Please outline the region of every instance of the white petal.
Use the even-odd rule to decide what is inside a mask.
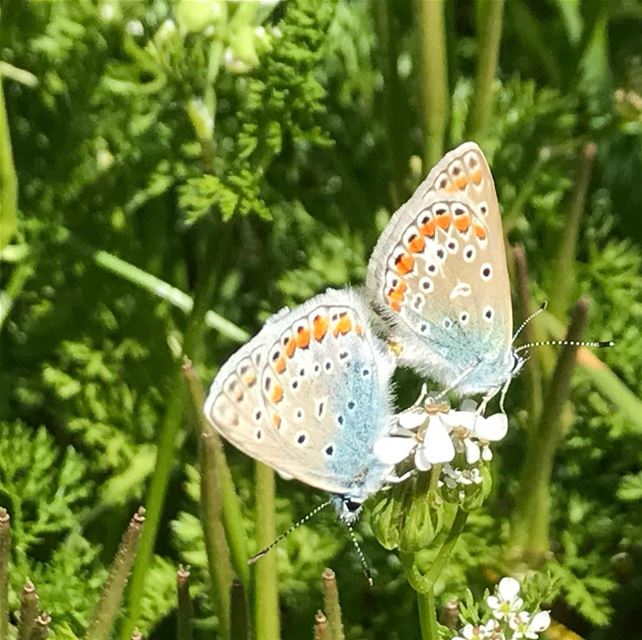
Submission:
[[[470,431],[474,430],[476,419],[480,417],[476,413],[467,411],[458,411],[452,410],[443,414],[439,414],[440,419],[447,425],[452,428],[462,427]]]
[[[431,419],[427,428],[422,448],[425,452],[426,458],[429,462],[434,464],[448,462],[454,458],[455,454],[455,448],[447,430],[440,420]]]
[[[489,446],[483,446],[481,454],[482,458],[484,461],[488,461],[492,460],[493,456],[492,452]]]
[[[418,448],[415,454],[414,460],[415,466],[418,471],[426,471],[430,469],[432,465],[428,459],[423,448]]]
[[[467,462],[472,465],[479,461],[481,454],[480,448],[478,444],[469,438],[465,438],[463,442],[464,442],[465,452]]]
[[[402,461],[409,455],[416,444],[415,438],[395,437],[385,437],[376,441],[373,448],[375,456],[382,462],[389,464],[396,464]]]
[[[507,418],[506,414],[498,413],[487,418],[483,418],[480,416],[475,424],[474,433],[477,438],[490,441],[498,441],[504,438],[507,432],[508,426]]]
[[[489,607],[493,610],[498,609],[500,605],[500,603],[497,597],[493,595],[488,597],[487,598],[487,603]]]
[[[477,408],[477,403],[470,398],[465,398],[462,402],[460,406],[460,411],[470,412],[474,413]]]
[[[402,427],[411,430],[416,429],[424,424],[429,416],[422,410],[420,411],[406,411],[398,415],[398,424]]]
[[[512,602],[518,594],[520,590],[520,585],[518,581],[510,577],[505,577],[498,583],[497,592],[502,600]]]
[[[549,627],[551,622],[550,615],[548,611],[541,611],[536,614],[531,621],[528,626],[529,631],[541,632],[545,630]]]

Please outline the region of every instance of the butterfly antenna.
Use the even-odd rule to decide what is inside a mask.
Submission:
[[[546,346],[566,346],[589,347],[597,347],[599,348],[612,347],[616,344],[613,340],[601,341],[588,341],[566,340],[546,340],[544,341],[538,341],[522,345],[514,350],[518,353],[531,347]]]
[[[547,301],[544,301],[537,310],[530,314],[521,324],[514,334],[512,339],[513,343],[515,340],[521,333],[528,323],[547,308]]]
[[[248,564],[252,564],[254,563],[264,556],[294,531],[332,503],[329,499],[316,507],[306,515],[289,527],[285,532],[280,535],[270,544],[248,559]]]
[[[374,584],[373,578],[365,556],[357,539],[353,528],[350,523],[345,520],[342,520],[348,530],[350,537],[355,548],[362,566],[363,571],[367,581],[371,588]]]

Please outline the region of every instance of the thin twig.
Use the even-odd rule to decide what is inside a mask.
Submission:
[[[176,576],[177,592],[177,640],[192,640],[193,634],[192,617],[193,619],[193,607],[189,587],[190,572],[188,567],[179,566]]]

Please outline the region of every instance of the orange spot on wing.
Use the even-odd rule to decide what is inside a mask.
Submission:
[[[296,350],[296,341],[290,335],[284,339],[283,343],[286,354],[288,358],[292,358]]]
[[[309,346],[310,338],[310,331],[305,327],[301,326],[297,328],[296,346],[300,348],[306,348]]]
[[[397,284],[397,286],[391,289],[386,293],[390,308],[391,307],[395,311],[399,312],[401,308],[401,304],[404,298],[404,294],[407,289],[407,284],[402,281]]]
[[[422,235],[427,236],[432,238],[435,235],[436,223],[435,219],[431,219],[426,222],[420,227],[420,231]]]
[[[420,253],[424,250],[425,246],[425,242],[422,236],[418,235],[413,235],[408,243],[408,247],[411,252],[416,253]]]
[[[352,327],[352,323],[347,313],[343,311],[340,316],[334,327],[333,332],[334,336],[337,336],[340,332],[343,336],[350,331]]]
[[[455,184],[451,181],[449,181],[446,185],[443,190],[448,193],[453,193],[457,191],[457,188]]]
[[[360,324],[356,324],[355,329],[355,333],[359,336],[363,335],[363,328]]]
[[[390,300],[389,303],[390,308],[399,313],[401,309],[401,305],[400,301],[396,300]]]
[[[414,266],[414,259],[411,255],[403,253],[397,256],[395,263],[396,269],[399,275],[406,275],[411,272]]]
[[[272,393],[271,398],[272,403],[276,404],[280,402],[283,398],[284,393],[283,389],[284,388],[279,385],[275,385],[275,386]]]
[[[273,414],[272,417],[272,423],[274,427],[278,430],[280,428],[281,424],[281,417],[277,414]]]
[[[276,372],[280,374],[284,372],[286,369],[286,361],[285,357],[281,356],[277,361],[275,367]]]
[[[447,212],[437,216],[436,220],[439,227],[445,230],[450,226],[451,222],[451,216],[449,212]]]
[[[469,214],[464,214],[455,218],[455,225],[458,231],[463,233],[467,231],[471,223]]]
[[[256,382],[256,377],[254,373],[252,372],[248,372],[243,376],[242,380],[245,385],[249,388],[253,386]]]
[[[477,238],[481,239],[485,239],[487,235],[486,231],[483,226],[474,223],[473,228],[474,232]]]
[[[464,174],[454,180],[455,185],[458,190],[463,190],[467,184],[468,183],[468,179],[465,174]]]
[[[313,331],[314,339],[321,343],[326,334],[328,326],[328,321],[327,317],[320,315],[316,315],[313,320]]]
[[[474,184],[478,186],[481,183],[482,179],[482,174],[480,169],[477,170],[471,174],[471,180]]]

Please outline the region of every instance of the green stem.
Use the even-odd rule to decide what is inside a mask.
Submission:
[[[230,602],[231,600],[230,622],[231,626],[230,637],[231,640],[249,640],[250,637],[248,620],[247,605],[244,586],[239,580],[235,579],[232,584]]]
[[[22,291],[28,279],[33,274],[33,268],[30,261],[25,261],[17,266],[12,273],[6,288],[0,292],[0,329],[2,328],[13,307],[15,301]]]
[[[434,0],[428,1],[416,0],[416,9],[419,28],[422,68],[422,97],[425,133],[424,138],[424,159],[426,166],[431,167],[440,159],[443,153],[448,107],[447,65],[445,33],[444,8],[444,0]]]
[[[438,634],[435,603],[433,590],[431,588],[428,592],[424,593],[417,592],[418,611],[420,624],[421,640],[438,640]]]
[[[276,553],[269,553],[255,564],[255,634],[256,640],[279,640],[280,636],[278,589],[277,557]],[[259,549],[264,548],[276,538],[275,522],[275,482],[274,473],[271,468],[256,462],[256,493],[257,545]]]
[[[8,574],[11,544],[10,516],[4,507],[0,507],[0,640],[6,640],[8,631],[9,606],[8,599]]]
[[[537,428],[530,430],[520,480],[520,485],[513,520],[513,534],[511,538],[513,546],[508,555],[536,564],[544,559],[549,550],[550,484],[554,458],[564,432],[563,409],[569,397],[571,378],[575,366],[578,347],[568,345],[561,349],[548,391]],[[582,298],[577,302],[569,326],[566,340],[577,341],[581,339],[588,317],[588,299]]]
[[[4,97],[2,76],[0,76],[0,251],[9,243],[17,228],[18,184],[13,158],[9,126]]]
[[[69,236],[68,245],[90,258],[96,265],[150,293],[157,297],[166,301],[187,314],[192,313],[195,304],[191,297],[179,289],[126,261],[106,251],[94,248],[81,241]],[[218,331],[226,337],[238,343],[244,343],[250,338],[249,334],[231,322],[209,309],[205,314],[205,325]]]
[[[550,287],[550,313],[562,318],[567,312],[576,279],[576,267],[575,263],[581,218],[584,212],[593,163],[596,153],[596,145],[592,142],[588,142],[582,149],[578,172],[566,220],[562,230],[561,239],[557,249],[557,256],[554,261],[555,267],[552,274],[553,281]]]
[[[479,39],[479,51],[477,65],[475,94],[470,115],[469,137],[482,144],[487,134],[488,124],[491,116],[494,96],[494,82],[496,75],[502,28],[502,20],[504,4],[504,0],[487,0],[477,4],[480,10]]]
[[[249,585],[250,573],[248,565],[247,535],[243,523],[241,504],[226,457],[222,441],[218,434],[208,423],[203,414],[204,398],[203,387],[190,362],[186,361],[183,367],[183,371],[188,383],[194,410],[198,419],[199,432],[205,457],[201,470],[201,483],[211,487],[217,486],[219,494],[218,502],[221,506],[222,519],[232,564],[234,571],[244,584]],[[210,520],[214,512],[204,508],[202,515],[206,522]]]

